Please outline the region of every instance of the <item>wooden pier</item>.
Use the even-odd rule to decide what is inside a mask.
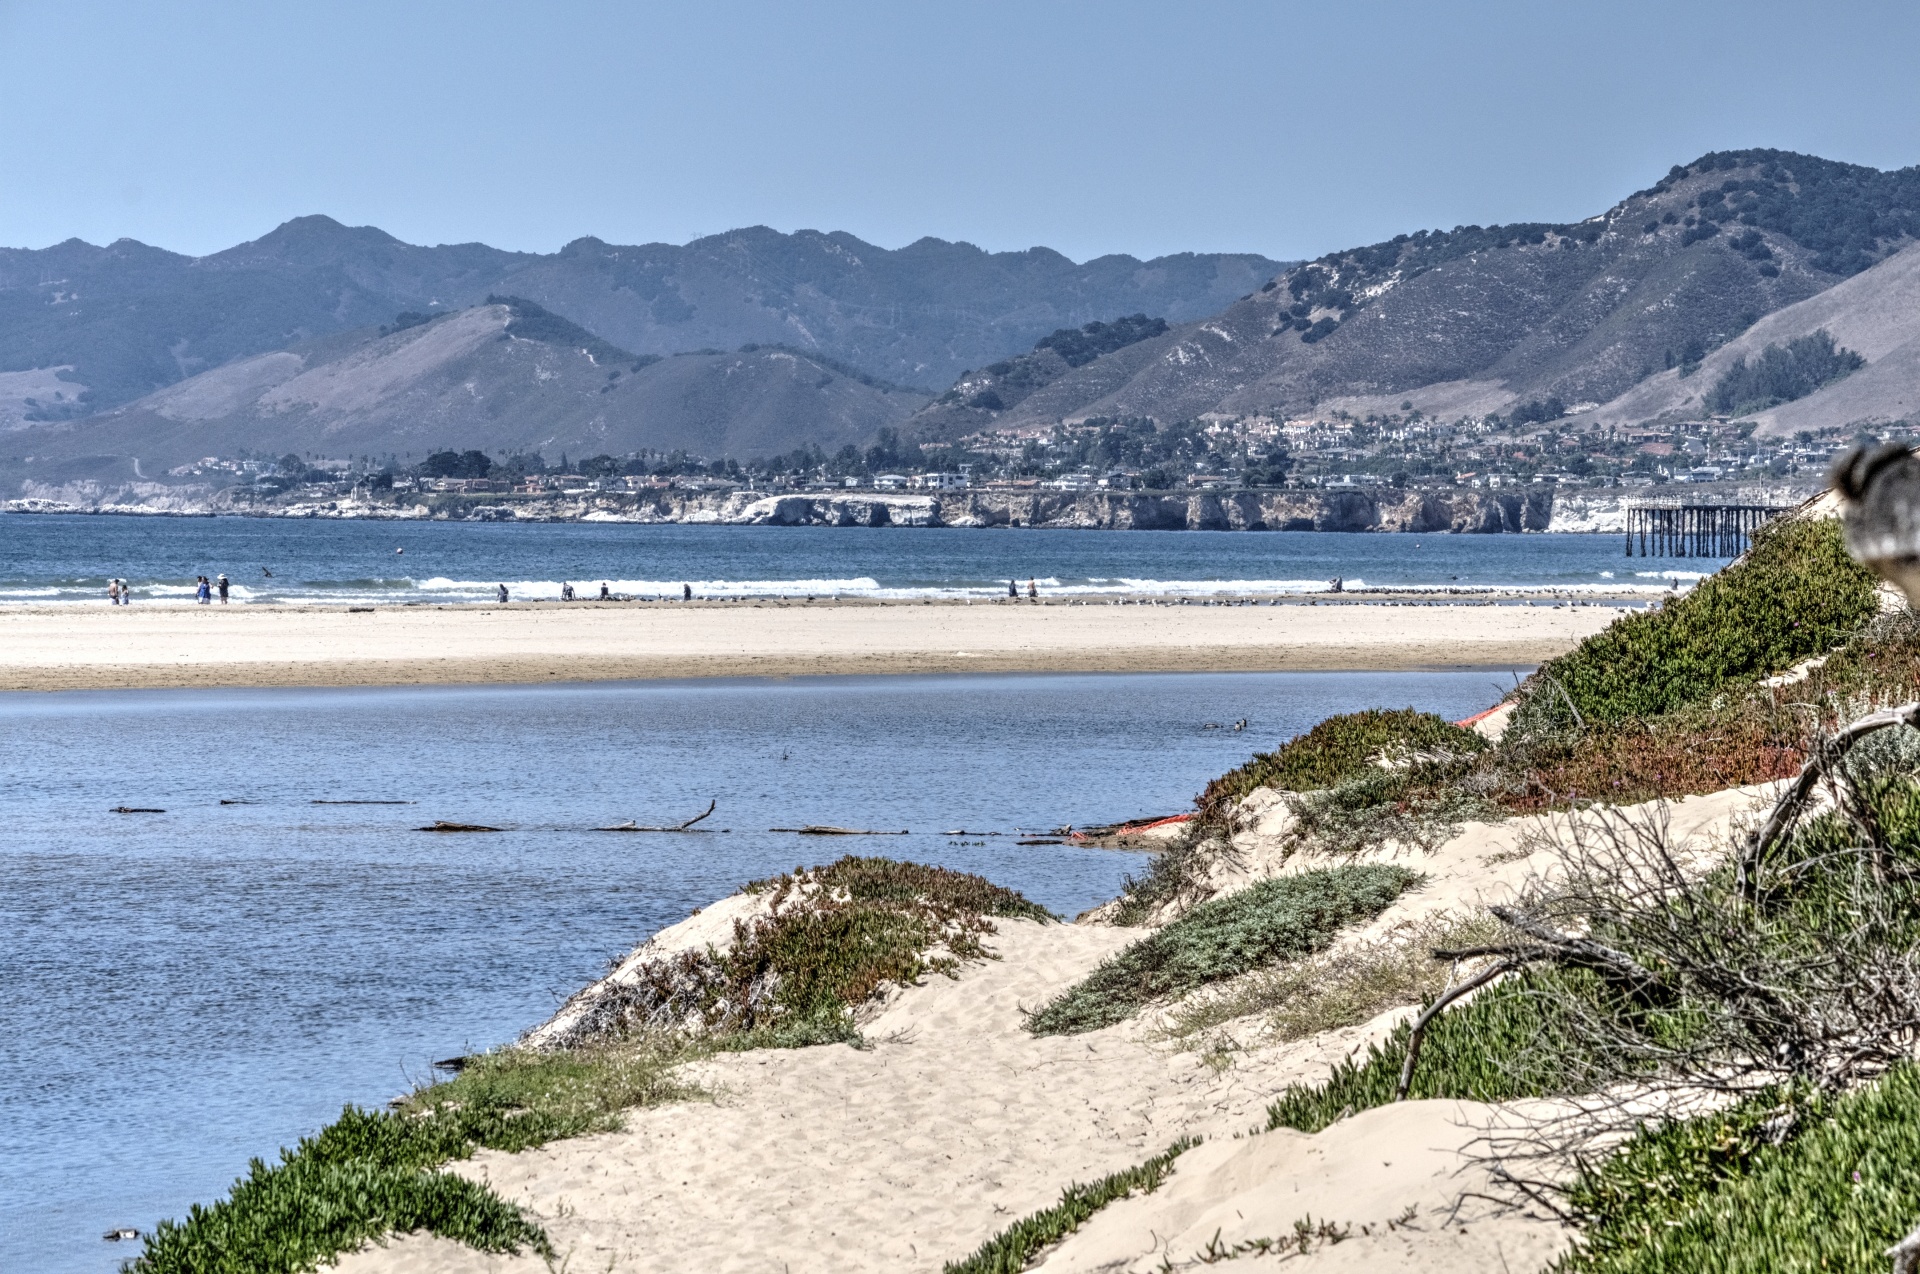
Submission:
[[[1750,544],[1753,531],[1787,510],[1778,507],[1745,505],[1676,505],[1631,507],[1627,510],[1626,555],[1725,558],[1738,557]]]

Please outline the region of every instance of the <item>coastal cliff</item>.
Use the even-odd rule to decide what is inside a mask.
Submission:
[[[497,521],[596,521],[740,525],[966,527],[1042,527],[1100,530],[1275,530],[1308,531],[1514,532],[1551,530],[1556,494],[1544,487],[1521,491],[1422,490],[1401,492],[1252,490],[1217,492],[1141,492],[979,491],[920,494],[860,492],[601,492],[523,496],[436,494],[255,501],[236,491],[159,487],[110,491],[75,483],[65,488],[39,488],[0,507],[13,512],[78,512]]]
[[[1170,492],[1090,492],[987,490],[920,494],[865,491],[769,493],[746,490],[552,493],[538,496],[438,493],[255,500],[240,490],[144,483],[112,488],[82,481],[57,488],[31,483],[22,498],[0,503],[6,512],[163,514],[487,521],[579,521],[783,526],[1028,527],[1100,530],[1187,530],[1460,533],[1543,532],[1621,533],[1629,505],[1645,503],[1645,494],[1580,489],[1566,494],[1551,486],[1489,491],[1466,488],[1364,491],[1268,490]],[[1689,501],[1785,505],[1805,496],[1799,489],[1729,485],[1689,488]]]

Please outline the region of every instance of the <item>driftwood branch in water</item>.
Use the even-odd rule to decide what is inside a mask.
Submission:
[[[908,830],[890,831],[855,829],[826,825],[809,825],[797,828],[785,827],[770,828],[769,832],[824,836],[886,836],[910,834]]]
[[[120,814],[155,814],[163,813],[167,811],[159,808],[116,806],[108,811]]]
[[[620,825],[598,828],[593,830],[607,832],[630,832],[675,833],[688,832],[696,830],[694,825],[711,816],[717,807],[717,799],[711,799],[708,808],[703,812],[678,825],[670,826],[640,826],[630,822]],[[703,832],[708,829],[696,829]]]
[[[504,830],[493,826],[452,822],[440,820],[431,825],[414,829],[418,831],[444,833],[485,832],[499,832]]]
[[[416,802],[407,800],[369,799],[314,799],[309,803],[316,805],[358,806],[362,805],[373,806],[394,806],[415,804]]]

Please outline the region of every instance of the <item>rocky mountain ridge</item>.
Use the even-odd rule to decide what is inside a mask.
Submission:
[[[42,250],[0,249],[0,377],[39,370],[69,387],[40,394],[18,417],[70,419],[120,405],[211,368],[345,331],[391,323],[400,312],[436,313],[479,305],[489,293],[522,296],[577,322],[624,350],[659,355],[780,343],[847,362],[883,380],[938,389],[968,369],[1026,349],[1051,330],[1140,311],[1184,321],[1210,313],[1269,278],[1279,263],[1255,254],[1177,254],[1146,261],[1115,254],[1078,264],[1046,248],[1000,253],[930,238],[890,251],[848,234],[744,228],[682,244],[615,245],[585,237],[547,255],[505,251],[480,244],[413,246],[373,227],[349,227],[321,215],[293,219],[257,240],[197,259],[125,239],[100,248],[74,239]]]
[[[1553,399],[1570,407],[1606,403],[1666,369],[1694,364],[1762,319],[1872,269],[1920,236],[1920,167],[1887,172],[1776,151],[1710,153],[1582,223],[1478,227],[1403,235],[1384,243],[1333,253],[1284,272],[1219,313],[1117,351],[1053,381],[994,419],[995,427],[1015,429],[1102,416],[1179,420],[1206,416],[1395,410],[1403,403],[1439,415],[1483,414]]]

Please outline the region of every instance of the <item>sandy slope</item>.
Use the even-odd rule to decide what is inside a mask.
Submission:
[[[148,606],[0,608],[0,690],[189,686],[412,684],[965,671],[1164,671],[1339,670],[1532,665],[1563,652],[1618,616],[1611,607],[1347,604],[1258,606],[852,605],[758,604],[394,607],[358,614],[339,608]]]
[[[575,1270],[930,1271],[966,1253],[1017,1217],[1053,1203],[1062,1187],[1139,1162],[1189,1132],[1208,1140],[1181,1160],[1167,1189],[1115,1204],[1047,1259],[1046,1270],[1143,1270],[1190,1263],[1218,1231],[1224,1244],[1287,1235],[1305,1214],[1352,1226],[1352,1239],[1312,1254],[1315,1268],[1447,1271],[1533,1270],[1568,1239],[1557,1223],[1459,1196],[1485,1183],[1462,1151],[1499,1112],[1469,1103],[1423,1102],[1364,1113],[1314,1136],[1262,1132],[1265,1105],[1286,1084],[1319,1078],[1331,1062],[1391,1029],[1399,1014],[1299,1043],[1270,1044],[1250,1022],[1233,1065],[1220,1072],[1156,1039],[1149,1020],[1064,1039],[1034,1039],[1022,1029],[1020,1008],[1037,1006],[1139,934],[1104,926],[1005,922],[991,944],[1002,957],[899,995],[867,1028],[871,1050],[831,1047],[725,1056],[695,1071],[719,1098],[632,1114],[625,1131],[560,1143],[519,1155],[484,1153],[454,1169],[483,1178],[536,1213]],[[1545,861],[1517,853],[1544,819],[1473,827],[1421,863],[1430,883],[1347,941],[1377,941],[1422,915],[1506,897]],[[538,1260],[489,1257],[432,1237],[407,1237],[344,1259],[352,1274],[539,1270]],[[1676,837],[1715,838],[1753,806],[1753,793],[1737,791],[1675,803],[1670,814]],[[1247,838],[1250,873],[1295,870],[1259,835]],[[1387,1226],[1412,1206],[1414,1226]]]

